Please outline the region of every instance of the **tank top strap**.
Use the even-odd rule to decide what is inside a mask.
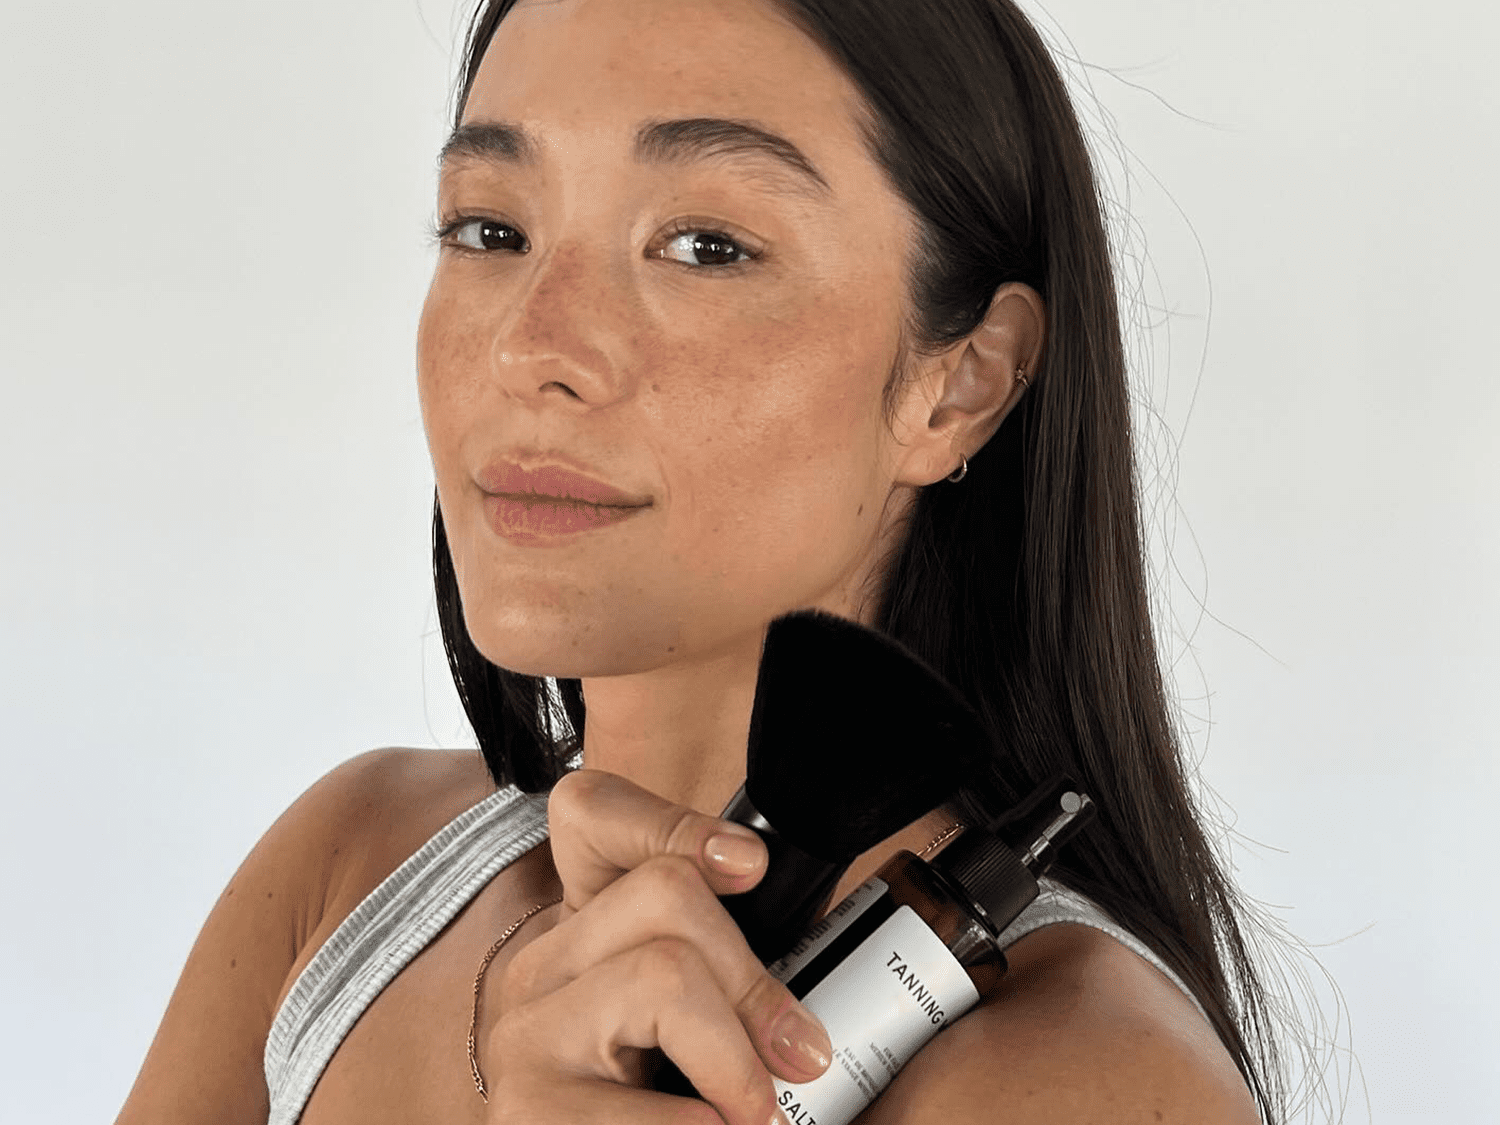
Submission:
[[[273,1020],[265,1048],[264,1067],[270,1103],[269,1125],[294,1125],[334,1051],[372,1000],[496,874],[547,838],[546,794],[529,795],[507,785],[453,819],[370,893],[338,927],[303,969]]]
[[[1089,898],[1044,876],[1040,881],[1040,894],[1000,935],[999,942],[1003,950],[1030,933],[1047,926],[1063,923],[1081,924],[1104,932],[1142,958],[1163,974],[1189,998],[1206,1022],[1212,1023],[1202,1005],[1189,987],[1150,947],[1116,921]]]

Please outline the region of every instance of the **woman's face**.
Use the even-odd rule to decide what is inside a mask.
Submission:
[[[864,586],[913,491],[900,483],[902,443],[886,424],[880,393],[896,360],[912,217],[863,150],[855,125],[856,89],[806,37],[767,6],[751,0],[522,0],[498,27],[467,101],[464,129],[511,122],[535,139],[535,161],[505,158],[496,133],[450,152],[439,182],[438,223],[472,218],[445,238],[421,320],[418,343],[420,395],[441,506],[469,630],[480,652],[503,667],[533,674],[588,677],[639,672],[744,648],[776,614],[812,605],[857,618]],[[526,487],[487,475],[506,461],[527,469],[559,465],[609,484],[642,506],[626,518],[577,532],[549,533],[552,515],[599,510],[555,505],[530,508],[496,494]],[[771,157],[671,146],[690,131],[669,125],[638,153],[637,133],[651,124],[704,117],[749,121],[790,141],[827,181],[824,193]]]

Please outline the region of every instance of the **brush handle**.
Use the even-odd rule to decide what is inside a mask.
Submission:
[[[770,854],[765,876],[750,891],[721,897],[721,901],[744,934],[752,951],[767,966],[785,955],[808,928],[819,917],[852,858],[839,863],[810,855],[787,840],[758,812],[742,787],[720,816],[724,819],[750,827],[761,836]]]

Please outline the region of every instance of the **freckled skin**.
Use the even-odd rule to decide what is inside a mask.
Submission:
[[[939,356],[912,360],[899,349],[916,221],[865,150],[856,124],[860,95],[830,58],[770,6],[750,0],[524,0],[501,22],[476,74],[463,121],[514,120],[540,137],[538,169],[469,162],[446,168],[438,186],[438,217],[480,216],[512,229],[469,254],[442,249],[418,328],[418,391],[467,627],[479,651],[499,666],[528,674],[580,678],[588,708],[583,763],[619,774],[668,799],[715,815],[744,778],[744,753],[764,627],[778,614],[812,606],[870,623],[880,563],[895,550],[914,497],[984,445],[1012,401],[1012,371],[1040,354],[1044,309],[1033,292],[996,301],[982,331]],[[533,466],[563,459],[652,504],[647,512],[546,548],[504,540],[487,526],[476,475],[507,453]],[[792,140],[834,189],[827,204],[748,188],[746,166],[716,162],[658,167],[634,164],[630,150],[642,122],[706,116],[751,120]],[[673,225],[725,233],[744,252],[702,254]],[[895,369],[912,376],[887,419],[881,392]]]
[[[422,317],[418,356],[422,402],[447,527],[471,633],[482,652],[507,667],[544,674],[596,676],[635,672],[757,641],[765,621],[790,608],[817,604],[852,616],[879,538],[901,507],[886,504],[898,471],[896,443],[880,415],[880,390],[895,358],[909,219],[863,153],[847,109],[853,89],[802,34],[754,4],[586,3],[520,6],[501,26],[484,59],[464,119],[518,119],[547,137],[541,177],[476,168],[441,185],[440,208],[504,216],[526,239],[487,258],[441,257]],[[617,485],[653,499],[651,512],[558,549],[518,548],[486,527],[472,476],[502,450],[519,445],[571,454]],[[644,118],[695,115],[750,116],[791,137],[820,166],[840,197],[829,211],[743,192],[729,167],[636,169],[628,157],[634,126]],[[672,261],[648,257],[667,222],[682,215],[718,218],[752,235],[766,255],[734,276],[690,272],[699,259],[679,244]],[[599,74],[610,96],[578,75]],[[701,62],[704,43],[713,43],[714,66]]]

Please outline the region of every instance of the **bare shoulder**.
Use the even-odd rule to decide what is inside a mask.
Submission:
[[[223,890],[200,931],[118,1123],[264,1122],[268,1107],[261,1060],[274,1013],[291,979],[329,931],[376,885],[439,828],[494,789],[477,754],[383,748],[356,756],[330,771],[294,801],[257,842]]]
[[[350,758],[319,781],[288,813],[306,821],[311,854],[323,856],[326,868],[318,914],[337,923],[390,873],[452,819],[494,791],[494,785],[477,751],[382,748]]]
[[[958,1123],[1072,1125],[1106,1120],[1124,1125],[1257,1125],[1261,1117],[1231,1057],[1191,1002],[1155,968],[1106,935],[1079,925],[1058,925],[1035,932],[1007,951],[1012,968],[998,992],[930,1042],[858,1121],[858,1125],[954,1125]]]
[[[477,752],[389,747],[367,751],[341,763],[308,788],[267,831],[224,892],[233,895],[237,884],[263,876],[274,879],[292,900],[286,913],[293,924],[292,943],[300,953],[320,932],[335,926],[378,884],[450,820],[495,789]]]

